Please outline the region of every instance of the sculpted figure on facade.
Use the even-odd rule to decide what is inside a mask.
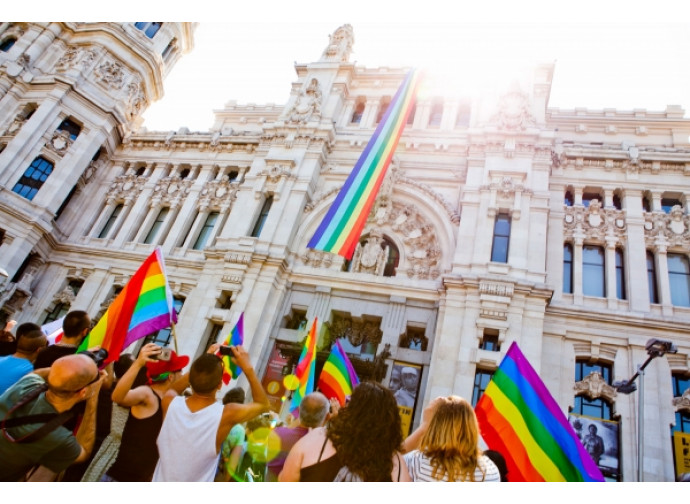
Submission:
[[[313,118],[316,119],[320,118],[321,110],[322,94],[318,80],[316,78],[312,78],[308,85],[300,94],[294,104],[287,112],[288,121],[292,123],[305,124]]]
[[[607,383],[599,372],[594,371],[580,381],[575,383],[574,388],[576,395],[585,395],[592,399],[597,399],[601,397],[611,402],[614,402],[617,395],[616,389]]]
[[[321,59],[323,61],[328,61],[345,62],[349,61],[350,54],[354,43],[354,34],[352,26],[349,24],[345,24],[337,29],[330,37],[330,41],[323,53]]]
[[[226,179],[221,180],[213,180],[206,182],[200,193],[199,201],[199,205],[211,208],[229,207],[236,198],[237,189],[240,185],[236,182],[231,182]]]
[[[117,200],[131,200],[137,197],[142,190],[146,181],[145,177],[138,177],[133,173],[122,175],[118,177],[112,182],[108,192],[108,199]]]
[[[373,274],[382,277],[389,254],[389,246],[384,246],[383,235],[380,229],[374,228],[370,232],[366,242],[363,246],[361,241],[356,247],[352,260],[350,272],[360,272]]]
[[[690,216],[684,214],[683,208],[679,205],[675,205],[668,215],[661,211],[645,212],[644,217],[645,241],[647,246],[652,248],[659,247],[665,248],[672,247],[681,247],[686,249],[690,248]]]
[[[565,207],[564,226],[564,236],[567,238],[572,238],[577,235],[589,240],[605,240],[607,237],[616,239],[618,243],[622,244],[626,237],[627,225],[624,211],[613,208],[602,208],[599,200],[593,199],[587,208],[582,205],[569,206]]]
[[[137,81],[133,81],[127,86],[128,98],[126,109],[128,119],[131,120],[138,116],[146,107],[146,100],[142,88],[141,83]]]
[[[522,130],[536,125],[536,120],[531,112],[529,97],[525,94],[517,89],[513,90],[502,96],[499,102],[497,112],[490,121],[491,124],[496,124],[499,129],[510,130]]]

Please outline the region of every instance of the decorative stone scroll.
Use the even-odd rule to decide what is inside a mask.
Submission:
[[[598,240],[603,241],[607,237],[615,237],[618,243],[622,244],[626,236],[627,226],[625,212],[614,208],[602,208],[600,202],[594,198],[586,209],[582,204],[570,207],[565,207],[564,226],[564,235],[566,239],[571,239],[576,235],[583,237],[588,240]]]
[[[687,414],[690,413],[690,387],[684,391],[681,397],[677,397],[672,400],[672,404],[677,412],[682,412]]]
[[[144,177],[139,177],[133,174],[117,176],[110,186],[107,198],[110,201],[135,200],[143,189],[147,179]]]
[[[686,215],[682,207],[676,204],[671,210],[669,214],[660,211],[650,212],[646,212],[644,215],[645,242],[648,247],[655,247],[659,246],[668,247],[682,247],[686,249],[690,249],[690,216]]]
[[[575,383],[574,388],[576,395],[584,395],[592,399],[597,399],[601,397],[610,402],[614,402],[617,395],[616,389],[605,381],[601,373],[594,371],[580,381]]]
[[[66,131],[55,131],[50,141],[45,144],[47,148],[55,152],[61,156],[69,149],[73,142],[70,137],[70,134]]]
[[[191,179],[181,179],[178,177],[165,177],[157,182],[153,190],[152,197],[152,202],[156,202],[173,207],[177,207],[181,205],[189,192],[194,181]]]
[[[213,180],[206,182],[200,193],[199,202],[199,206],[214,209],[219,209],[222,207],[229,207],[236,198],[236,194],[239,186],[239,182],[231,182],[226,179],[221,180]]]

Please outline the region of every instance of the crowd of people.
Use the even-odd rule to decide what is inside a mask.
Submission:
[[[216,343],[190,364],[190,357],[171,352],[163,359],[159,345],[144,343],[136,356],[125,353],[106,366],[96,348],[82,353],[77,349],[92,327],[87,312],[73,311],[64,316],[62,340],[50,346],[38,324],[8,325],[0,334],[0,481],[202,482],[317,481],[327,482],[507,481],[506,465],[499,453],[480,450],[477,420],[471,405],[459,396],[439,397],[425,407],[419,427],[407,437],[403,436],[398,401],[393,391],[376,382],[364,381],[356,387],[344,406],[317,391],[303,397],[297,413],[283,420],[272,410],[246,350],[240,346],[230,347],[233,362],[241,369],[248,382],[251,400],[247,400],[244,388],[233,387],[219,401],[224,367]]]

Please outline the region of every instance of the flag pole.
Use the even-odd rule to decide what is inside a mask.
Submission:
[[[179,354],[178,346],[175,328],[175,323],[172,323],[171,321],[171,332],[173,336],[173,339],[175,350],[176,353]]]

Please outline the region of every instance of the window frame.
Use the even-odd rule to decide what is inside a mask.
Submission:
[[[47,179],[53,173],[55,166],[53,162],[42,156],[37,156],[31,163],[20,178],[15,184],[12,189],[13,192],[26,199],[32,201]]]
[[[214,229],[220,215],[220,212],[214,211],[208,214],[204,223],[200,230],[194,243],[192,247],[193,250],[203,250],[207,243]],[[213,215],[213,220],[209,223],[212,217]]]
[[[507,264],[509,259],[510,245],[510,236],[512,229],[512,219],[510,215],[506,213],[498,213],[495,218],[493,231],[491,255],[491,262],[502,263]],[[504,222],[507,226],[507,234],[499,234],[499,226]],[[501,247],[504,241],[505,243],[505,249],[504,258],[501,254]]]
[[[142,243],[147,244],[152,244],[155,242],[158,235],[169,213],[170,209],[169,207],[164,207],[160,209],[160,210],[156,218],[149,229]]]
[[[588,244],[582,246],[582,291],[584,296],[599,297],[607,298],[606,285],[606,260],[604,247],[592,244]],[[601,258],[601,264],[593,262],[587,260],[588,252],[597,249]],[[590,289],[594,285],[599,285],[602,290],[594,292]],[[597,283],[591,281],[593,278],[587,275],[593,275],[596,271]]]

